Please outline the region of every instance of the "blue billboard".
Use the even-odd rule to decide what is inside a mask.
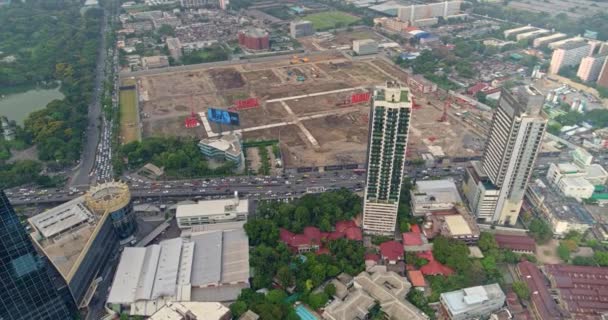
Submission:
[[[232,125],[239,126],[240,124],[239,114],[237,113],[219,109],[209,108],[208,111],[208,120],[216,123]]]

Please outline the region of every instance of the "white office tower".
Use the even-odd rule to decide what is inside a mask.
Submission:
[[[367,183],[364,198],[363,226],[364,232],[369,234],[386,235],[394,235],[401,188],[403,178],[409,125],[411,116],[412,99],[408,87],[402,87],[397,83],[389,82],[384,86],[376,87],[372,104],[368,153]]]
[[[498,107],[494,114],[489,135],[481,161],[472,163],[467,169],[464,190],[472,211],[480,221],[502,224],[515,224],[521,207],[525,191],[537,156],[540,150],[547,121],[541,114],[544,97],[538,90],[530,86],[516,87],[512,92],[503,89]]]

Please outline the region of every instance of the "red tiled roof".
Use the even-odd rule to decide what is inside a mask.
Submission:
[[[376,254],[368,253],[369,254],[365,254],[364,259],[366,261],[373,261],[378,262],[380,260],[380,256]]]
[[[344,232],[337,231],[333,231],[333,232],[322,234],[322,238],[325,238],[331,240],[336,240],[345,237],[345,236]]]
[[[415,246],[422,245],[423,243],[420,233],[412,232],[407,232],[402,234],[403,241],[403,245],[406,246]]]
[[[536,249],[536,245],[534,239],[528,236],[509,235],[499,234],[495,234],[495,239],[499,247],[512,250],[526,251],[530,251],[534,252]]]
[[[357,227],[355,221],[351,220],[343,220],[341,221],[337,221],[335,227],[336,231],[343,232],[345,232],[347,228]]]
[[[407,276],[411,283],[413,287],[424,287],[426,284],[424,277],[421,271],[417,270],[410,270],[412,271],[407,271]]]
[[[316,251],[317,256],[318,255],[325,254],[329,255],[330,254],[330,250],[327,248],[323,247]]]
[[[522,279],[527,285],[530,290],[532,302],[539,317],[543,320],[554,320],[561,319],[561,313],[557,305],[551,296],[548,289],[548,284],[536,265],[528,261],[519,262],[517,266]]]
[[[485,88],[489,86],[487,83],[479,82],[474,85],[470,87],[467,89],[467,93],[474,95]]]
[[[586,316],[593,316],[598,317],[603,313],[608,312],[608,268],[566,265],[557,264],[559,265],[545,265],[546,272],[552,280],[552,284],[559,289],[560,297],[565,303],[567,310],[576,315],[575,318],[579,318],[583,319]]]
[[[443,265],[439,262],[433,259],[428,263],[420,268],[420,271],[425,275],[442,275],[447,276],[452,274],[455,272],[450,268],[448,267]]]
[[[321,232],[319,228],[308,226],[310,227],[305,227],[303,231],[304,236],[310,240],[310,242],[316,243],[320,243],[321,239],[322,239],[321,234]]]
[[[289,244],[294,235],[294,234],[286,229],[282,228],[280,228],[280,239],[287,244]]]
[[[418,257],[430,261],[425,265],[420,268],[420,271],[425,275],[443,275],[445,276],[453,274],[454,272],[452,269],[446,266],[435,260],[433,255],[431,251],[425,251],[417,253]]]
[[[410,232],[415,233],[421,233],[421,231],[419,225],[415,224],[411,226],[410,231]]]
[[[404,252],[402,244],[396,241],[388,241],[381,244],[380,245],[380,249],[382,258],[391,261],[395,261],[400,260],[403,258],[403,254]]]
[[[358,227],[351,227],[345,230],[345,232],[346,238],[350,240],[361,241],[362,241],[362,232],[360,228]]]

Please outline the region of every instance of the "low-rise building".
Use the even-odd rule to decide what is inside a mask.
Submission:
[[[534,239],[528,236],[522,235],[495,234],[494,237],[496,241],[499,248],[504,249],[510,250],[518,253],[535,254],[536,252],[536,244]]]
[[[405,299],[412,285],[406,279],[391,271],[386,271],[378,270],[372,273],[362,272],[354,278],[354,284],[344,299],[336,299],[326,307],[323,316],[324,319],[333,320],[344,320],[365,319],[371,308],[378,302],[382,310],[390,319],[425,320],[429,318],[421,311]]]
[[[195,204],[188,204],[178,205],[176,209],[176,216],[177,224],[180,229],[192,228],[194,226],[235,221],[241,221],[246,220],[249,213],[249,199],[239,199],[238,194],[235,193],[234,198],[214,200],[202,200]]]
[[[474,245],[479,241],[480,231],[475,221],[466,208],[462,206],[459,206],[455,209],[441,214],[437,213],[426,216],[423,226],[423,232],[427,238],[431,239],[439,235],[460,240],[470,245]]]
[[[385,264],[395,264],[399,261],[404,260],[404,249],[402,244],[396,241],[388,241],[380,244],[380,251],[381,257]]]
[[[169,302],[147,319],[149,320],[193,320],[191,319],[200,320],[230,320],[231,318],[230,309],[217,302]]]
[[[170,37],[166,39],[166,44],[171,57],[176,61],[180,60],[182,56],[182,49],[180,41],[178,38],[174,38]]]
[[[420,230],[419,225],[413,225],[410,231],[402,234],[403,247],[404,251],[409,252],[418,252],[432,250],[432,245],[428,241],[426,237]]]
[[[353,51],[358,55],[365,55],[374,54],[378,53],[378,45],[376,41],[371,39],[364,39],[360,40],[353,40]]]
[[[407,28],[410,26],[408,21],[402,21],[396,18],[382,17],[377,17],[379,18],[374,18],[374,25],[388,30],[391,31],[399,33],[405,33]]]
[[[157,244],[146,247],[126,247],[121,256],[107,301],[107,307],[119,313],[126,313],[132,316],[151,316],[173,302],[224,302],[236,300],[242,289],[249,287],[249,243],[241,223],[239,228],[223,229],[220,224],[177,238],[164,240]]]
[[[560,320],[570,318],[569,314],[560,308],[551,295],[549,291],[549,284],[547,280],[540,270],[535,264],[528,261],[525,261],[518,263],[517,268],[518,273],[521,279],[527,286],[532,294],[530,295],[530,299],[533,305],[531,311],[537,319],[548,320]]]
[[[601,319],[608,311],[608,268],[601,267],[579,266],[560,264],[548,264],[543,267],[551,284],[551,288],[557,292],[560,304],[570,313],[573,319]]]
[[[566,197],[559,193],[557,189],[553,189],[546,180],[538,179],[528,185],[525,196],[532,210],[545,217],[551,225],[554,235],[561,236],[572,230],[583,233],[596,222],[584,206],[575,199]]]
[[[428,80],[422,75],[414,75],[409,77],[408,77],[407,81],[410,88],[420,93],[432,93],[437,91],[437,84],[433,82]]]
[[[164,68],[169,66],[169,62],[168,57],[163,55],[158,55],[160,56],[153,56],[143,57],[141,58],[142,62],[142,67],[147,70],[150,69],[160,68]]]
[[[270,49],[269,33],[263,29],[251,27],[244,30],[239,31],[238,36],[239,45],[245,49],[254,50],[266,50]]]
[[[585,179],[581,177],[567,177],[559,180],[556,186],[564,196],[571,197],[578,199],[586,199],[590,198],[593,194],[595,187]]]
[[[204,156],[215,160],[224,161],[230,161],[240,166],[244,162],[244,158],[240,135],[236,133],[230,133],[217,137],[207,138],[200,140],[198,146]]]
[[[489,316],[492,313],[502,308],[507,297],[497,283],[488,285],[472,287],[454,291],[443,293],[440,296],[441,305],[451,320],[463,320]]]
[[[454,181],[450,180],[427,180],[423,181],[417,181],[414,187],[410,192],[412,213],[415,216],[425,216],[425,215],[440,211],[448,211],[452,209],[458,204],[462,204],[462,200]]]
[[[300,20],[296,21],[291,21],[290,24],[290,34],[292,38],[298,38],[303,37],[310,36],[314,34],[314,30],[312,22],[304,20]]]
[[[323,247],[323,241],[334,240],[345,238],[354,241],[363,241],[361,228],[356,225],[353,220],[346,220],[336,222],[335,230],[331,232],[321,232],[319,228],[310,226],[304,228],[303,233],[300,234],[296,234],[285,229],[281,228],[279,236],[280,240],[288,246],[292,251],[300,253],[313,251],[319,253],[327,253],[329,252],[328,248]]]

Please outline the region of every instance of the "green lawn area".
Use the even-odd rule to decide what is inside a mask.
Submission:
[[[344,12],[338,11],[330,11],[328,12],[324,12],[312,14],[303,17],[303,20],[307,20],[312,22],[314,27],[316,31],[323,30],[327,30],[333,28],[338,24],[340,24],[345,27],[359,20],[359,18]]]
[[[121,90],[119,99],[120,105],[120,134],[122,138],[122,143],[128,143],[134,141],[139,140],[139,127],[137,119],[137,111],[136,90]]]

